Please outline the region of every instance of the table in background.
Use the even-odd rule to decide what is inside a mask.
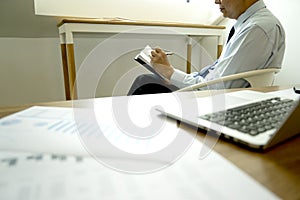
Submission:
[[[263,152],[252,151],[223,140],[218,140],[218,141],[214,148],[215,151],[233,163],[242,170],[244,171],[260,183],[283,199],[300,199],[300,136],[297,136],[275,147]],[[0,108],[0,117],[2,117],[22,110],[33,105],[25,105],[23,106]],[[72,107],[72,101],[62,101],[60,102],[55,102],[34,104],[34,105],[47,106]],[[274,91],[282,89],[286,89],[286,87],[282,87],[272,86],[273,87],[253,88],[248,88],[252,90],[264,92]],[[212,93],[209,91],[200,91],[196,93],[199,96],[207,96]],[[204,132],[198,131],[197,137],[200,141],[204,140],[205,136]],[[195,128],[188,126],[180,126],[191,133],[195,132]],[[240,90],[238,89],[232,89],[230,90],[225,90],[228,92]],[[75,100],[83,103],[89,100]],[[117,97],[109,97],[112,98],[119,98]]]
[[[164,28],[179,34],[183,34],[189,36],[214,36],[218,38],[217,54],[217,58],[221,54],[223,42],[223,34],[225,27],[221,26],[208,25],[184,23],[161,22],[143,21],[121,20],[88,19],[78,19],[63,19],[58,25],[60,39],[62,60],[64,77],[65,93],[67,100],[73,99],[77,99],[76,78],[76,72],[74,50],[74,46],[73,33],[117,33],[135,30],[135,33],[142,34],[167,34],[164,32],[160,32],[151,33],[140,28],[147,28],[151,27],[158,28]],[[187,73],[191,73],[191,38],[187,43]]]

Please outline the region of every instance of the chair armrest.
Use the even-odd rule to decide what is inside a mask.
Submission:
[[[207,86],[208,86],[223,82],[235,80],[239,79],[243,79],[247,80],[250,84],[252,87],[252,83],[249,82],[250,79],[251,81],[251,77],[257,77],[268,74],[274,75],[276,73],[280,71],[280,69],[276,68],[269,68],[267,69],[263,69],[255,70],[244,72],[239,73],[222,77],[204,82],[203,82],[186,87],[179,90],[178,91],[178,92],[194,90],[200,88]]]

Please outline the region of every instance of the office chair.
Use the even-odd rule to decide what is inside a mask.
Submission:
[[[268,68],[266,69],[261,69],[250,71],[235,74],[222,77],[212,80],[209,81],[196,84],[178,90],[178,92],[187,91],[193,90],[223,82],[235,80],[239,79],[243,79],[247,81],[250,85],[250,87],[256,87],[271,86],[273,83],[275,76],[275,74],[279,72],[281,70],[277,68]]]

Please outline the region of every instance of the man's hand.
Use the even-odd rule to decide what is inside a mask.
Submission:
[[[165,77],[170,80],[171,77],[174,71],[174,69],[170,64],[168,59],[167,56],[163,50],[159,48],[155,48],[151,53],[151,63],[153,67],[157,72],[161,74]]]

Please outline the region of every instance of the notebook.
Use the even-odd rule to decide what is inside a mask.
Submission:
[[[167,116],[199,128],[212,131],[233,142],[241,144],[245,146],[257,149],[267,149],[288,139],[300,133],[300,127],[299,123],[300,115],[300,107],[299,98],[296,94],[292,95],[287,94],[294,91],[289,91],[285,93],[281,91],[269,93],[264,93],[247,90],[241,91],[215,95],[208,97],[197,97],[187,98],[183,100],[185,104],[193,103],[197,102],[198,108],[195,114],[185,115],[177,111],[179,109],[166,109],[168,110],[159,109],[160,112]]]
[[[162,75],[156,71],[154,69],[151,64],[151,57],[150,57],[152,49],[148,44],[139,54],[135,56],[134,60],[141,64],[143,66],[151,72],[155,74],[160,78],[165,81],[167,81],[167,79]]]

